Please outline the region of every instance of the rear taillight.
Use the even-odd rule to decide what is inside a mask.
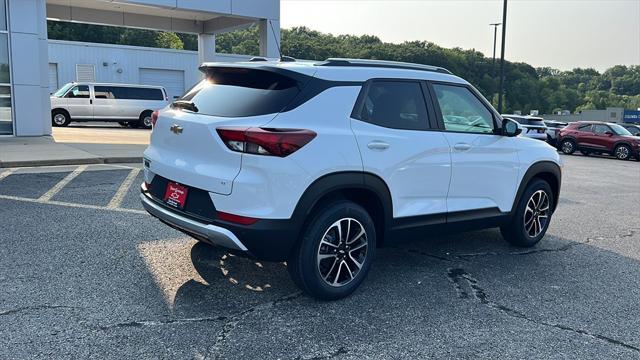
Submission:
[[[155,127],[157,120],[158,120],[159,112],[158,110],[157,110],[153,112],[151,116],[151,122],[153,127]]]
[[[301,148],[315,138],[317,134],[313,131],[301,129],[284,129],[262,128],[228,127],[221,127],[216,129],[219,135],[225,144],[230,150],[240,152],[252,154],[284,157],[288,156]]]

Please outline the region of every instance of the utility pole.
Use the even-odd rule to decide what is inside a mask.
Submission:
[[[503,105],[504,83],[504,67],[505,47],[505,43],[507,23],[507,0],[503,0],[503,11],[502,32],[501,55],[500,70],[499,91],[498,108],[498,112],[503,113]]]
[[[501,25],[501,23],[491,23],[493,24],[489,24],[489,25],[494,27],[494,34],[493,51],[492,70],[491,74],[492,78],[495,78],[495,65],[496,55],[497,35],[497,27]]]

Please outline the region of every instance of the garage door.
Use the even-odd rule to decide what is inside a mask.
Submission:
[[[183,95],[185,90],[184,85],[184,71],[174,70],[158,69],[140,68],[139,73],[140,84],[162,86],[166,89],[170,99]]]
[[[48,78],[49,89],[51,93],[55,92],[60,86],[59,87],[58,80],[58,71],[57,64],[55,63],[49,63]]]

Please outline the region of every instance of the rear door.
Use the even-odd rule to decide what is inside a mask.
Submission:
[[[426,97],[428,90],[422,81],[392,80],[371,80],[364,86],[357,105],[352,115],[351,126],[356,137],[362,158],[364,171],[378,175],[388,183],[392,198],[394,218],[403,218],[424,215],[441,214],[442,219],[434,218],[435,221],[443,221],[447,210],[446,199],[450,177],[451,160],[447,142],[442,133],[433,129],[435,122],[435,112],[427,107]]]
[[[517,138],[498,135],[496,115],[476,91],[466,85],[433,82],[431,87],[439,124],[450,148],[452,163],[451,179],[447,199],[447,206],[450,216],[459,212],[498,208],[502,212],[510,212],[517,188],[520,163],[517,154]]]
[[[590,124],[586,125],[580,126],[576,129],[577,133],[576,136],[578,147],[583,148],[597,148],[597,136],[594,132],[594,127]]]
[[[89,85],[76,85],[66,94],[67,104],[67,108],[72,119],[93,120],[93,101],[92,99]]]

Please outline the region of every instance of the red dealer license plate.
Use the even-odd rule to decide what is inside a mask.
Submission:
[[[172,182],[168,182],[164,198],[165,203],[171,206],[175,207],[179,209],[183,209],[185,205],[188,191],[188,187]]]

